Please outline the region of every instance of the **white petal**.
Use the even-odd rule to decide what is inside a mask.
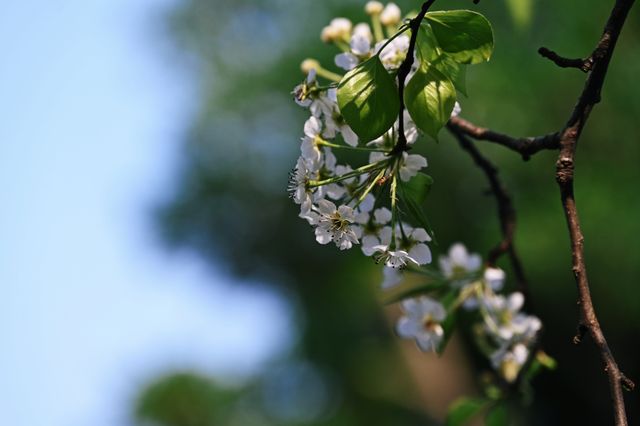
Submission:
[[[436,322],[442,322],[446,317],[446,310],[443,305],[439,302],[427,296],[423,296],[419,298],[423,315],[431,315]]]
[[[416,228],[412,231],[410,236],[412,240],[419,242],[426,242],[431,241],[431,238],[424,228]]]
[[[359,206],[359,210],[363,212],[371,212],[373,209],[376,200],[373,194],[369,193],[360,204]]]
[[[364,35],[360,34],[354,34],[351,39],[350,44],[351,51],[355,54],[359,56],[363,56],[369,54],[370,50],[370,41],[368,37]]]
[[[304,124],[304,132],[307,137],[313,139],[320,134],[321,127],[321,123],[319,119],[315,116],[311,116]]]
[[[319,243],[324,245],[330,243],[332,240],[332,234],[329,232],[319,227],[315,229],[316,241]]]
[[[358,143],[358,137],[352,129],[347,125],[344,125],[339,127],[344,140],[348,145],[355,147]]]
[[[376,224],[382,225],[386,224],[390,222],[392,218],[392,214],[390,210],[385,207],[377,209],[374,212],[374,220]]]
[[[441,341],[441,338],[439,334],[423,333],[416,337],[416,342],[420,350],[424,352],[436,352],[437,348]],[[441,327],[438,326],[438,330],[441,330]]]
[[[402,273],[397,270],[398,269],[383,267],[383,274],[384,278],[381,287],[384,289],[388,289],[395,286],[401,282],[403,278]]]
[[[364,235],[362,238],[362,246],[361,248],[363,253],[367,256],[371,256],[377,251],[374,247],[381,245],[379,240],[376,236],[370,235]]]
[[[432,255],[429,247],[425,244],[418,244],[411,248],[409,252],[409,256],[416,261],[419,265],[423,265],[431,263],[432,259]]]
[[[342,53],[335,56],[335,64],[339,67],[347,71],[351,70],[357,66],[359,62],[358,58],[354,55],[350,53]]]
[[[378,234],[381,244],[388,246],[391,242],[392,236],[392,229],[390,226],[386,226],[384,227],[378,231]]]
[[[524,296],[521,292],[515,292],[509,296],[507,304],[508,304],[508,309],[513,312],[515,312],[519,311],[522,307],[524,303]]]
[[[420,331],[421,327],[420,323],[407,317],[401,317],[398,321],[396,325],[396,331],[399,336],[405,338],[414,338]]]
[[[337,208],[336,208],[335,204],[328,200],[324,199],[318,202],[318,209],[322,215],[330,215],[336,212]]]

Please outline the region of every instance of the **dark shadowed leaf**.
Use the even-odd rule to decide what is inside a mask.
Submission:
[[[499,402],[490,408],[485,418],[485,426],[508,426],[509,423],[508,408],[507,404],[504,402]]]

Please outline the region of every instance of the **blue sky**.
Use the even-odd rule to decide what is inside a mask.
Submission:
[[[95,426],[124,424],[129,400],[141,383],[166,368],[197,368],[226,377],[247,375],[292,342],[291,312],[280,296],[234,282],[221,268],[213,269],[188,253],[166,253],[159,245],[150,218],[151,208],[171,190],[178,163],[180,136],[188,124],[194,97],[183,69],[172,65],[160,29],[162,13],[170,6],[169,0],[63,0],[56,2],[25,0],[5,4],[0,19],[0,173],[0,336],[2,348],[0,352],[0,423],[15,426]]]

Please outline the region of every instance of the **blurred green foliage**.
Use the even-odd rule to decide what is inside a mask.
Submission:
[[[185,139],[182,170],[174,196],[160,212],[160,228],[170,246],[189,246],[214,262],[223,262],[240,275],[251,276],[284,289],[300,307],[302,336],[290,363],[304,362],[330,397],[316,415],[303,419],[272,414],[277,403],[259,403],[249,397],[272,379],[266,375],[242,390],[230,392],[197,377],[177,375],[150,387],[137,408],[141,418],[172,426],[235,424],[222,412],[240,402],[262,414],[251,424],[382,425],[429,425],[427,417],[408,407],[417,399],[375,295],[381,271],[356,250],[341,254],[333,247],[316,245],[309,225],[297,218],[298,209],[285,195],[287,172],[295,165],[305,112],[294,104],[288,92],[303,79],[298,63],[311,56],[331,68],[335,51],[319,42],[319,31],[334,15],[364,21],[363,1],[245,0],[184,0],[169,18],[170,33],[202,96]],[[577,164],[577,199],[586,238],[586,255],[595,303],[610,343],[623,369],[631,378],[640,378],[640,351],[636,343],[640,333],[640,238],[640,198],[638,194],[640,149],[636,118],[640,114],[639,86],[634,83],[640,67],[637,43],[640,21],[634,9],[618,45],[600,105],[595,110],[580,143]],[[542,345],[560,363],[556,372],[543,374],[535,383],[535,403],[522,414],[527,424],[553,425],[610,423],[608,389],[597,354],[589,340],[576,349],[571,343],[577,321],[576,296],[570,264],[569,243],[554,176],[555,152],[540,153],[527,163],[502,148],[479,142],[480,147],[497,165],[514,199],[519,219],[516,241],[529,277],[537,311],[546,326]],[[575,102],[585,77],[577,70],[561,70],[535,54],[542,44],[570,57],[586,56],[597,41],[613,1],[483,1],[475,7],[470,1],[437,2],[437,8],[471,8],[484,14],[494,25],[496,48],[491,62],[468,70],[468,99],[461,99],[464,118],[515,135],[537,135],[561,128]],[[415,149],[429,158],[429,173],[435,180],[426,207],[439,241],[436,253],[446,250],[452,242],[463,241],[473,250],[485,254],[500,237],[494,201],[486,195],[487,181],[452,139],[443,132],[440,144],[421,139]],[[640,419],[640,404],[636,393],[628,397],[630,418]],[[420,1],[398,1],[404,12],[419,7]],[[292,409],[285,404],[275,411],[282,413]],[[196,421],[189,416],[196,411],[202,414]]]

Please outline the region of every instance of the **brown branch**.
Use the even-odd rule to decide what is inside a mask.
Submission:
[[[608,378],[614,411],[615,425],[626,426],[627,422],[623,392],[623,386],[631,389],[635,386],[620,370],[607,343],[596,315],[591,297],[584,256],[584,237],[580,226],[574,193],[574,164],[578,141],[587,120],[593,108],[600,100],[600,96],[608,68],[617,40],[634,0],[617,0],[607,22],[602,36],[593,54],[593,67],[585,83],[584,88],[572,113],[560,137],[560,151],[556,165],[556,179],[560,188],[561,198],[569,230],[572,251],[573,271],[579,292],[580,322],[579,329],[588,331],[599,350],[606,374]]]
[[[545,47],[541,47],[538,51],[539,54],[555,63],[556,65],[562,68],[576,68],[586,73],[592,69],[593,65],[593,57],[591,56],[585,59],[580,58],[572,59],[561,56],[555,52]]]
[[[542,136],[534,137],[517,138],[485,128],[480,127],[475,125],[470,122],[459,117],[452,117],[449,122],[450,127],[454,128],[475,139],[497,143],[521,154],[524,160],[528,160],[530,156],[542,150],[554,150],[559,148],[559,133],[557,132]]]
[[[496,167],[484,156],[467,136],[458,128],[450,122],[447,126],[449,130],[456,138],[463,149],[469,153],[475,163],[485,174],[489,182],[491,191],[496,200],[502,236],[502,240],[490,252],[488,256],[488,265],[495,266],[498,259],[503,255],[508,254],[518,285],[518,290],[524,294],[528,310],[533,310],[532,302],[527,280],[525,276],[523,267],[515,247],[514,240],[516,225],[516,213],[511,198],[503,184],[499,178],[499,173]]]
[[[598,348],[608,379],[614,412],[615,425],[624,426],[628,425],[622,388],[632,390],[636,385],[623,374],[616,362],[608,345],[596,315],[591,297],[584,256],[584,237],[581,230],[574,194],[574,164],[578,141],[593,107],[601,100],[601,92],[615,46],[628,14],[635,0],[616,0],[602,35],[591,55],[585,59],[571,59],[565,58],[546,48],[541,48],[539,53],[562,67],[575,67],[589,73],[585,85],[566,125],[560,132],[536,138],[515,138],[476,126],[459,118],[452,119],[449,124],[450,129],[454,129],[457,135],[463,133],[479,140],[486,140],[503,145],[521,154],[526,159],[534,153],[544,149],[559,149],[559,155],[556,164],[556,179],[559,185],[562,203],[568,226],[572,252],[573,271],[578,289],[578,302],[580,309],[580,319],[574,343],[580,343],[585,334],[589,333]]]

